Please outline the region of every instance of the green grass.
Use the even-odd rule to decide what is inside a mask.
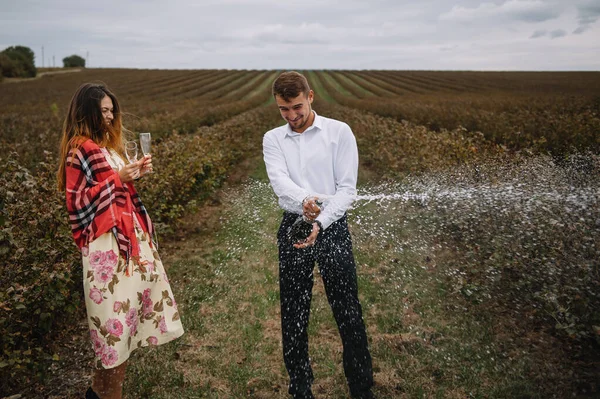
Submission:
[[[348,91],[352,93],[356,96],[360,98],[371,96],[376,96],[372,92],[350,79],[339,71],[331,71],[330,73],[333,78],[338,81],[340,86],[345,88]]]
[[[334,101],[330,94],[326,91],[321,82],[319,76],[314,72],[316,71],[305,71],[305,75],[307,79],[317,98],[321,98],[326,101],[330,103]]]
[[[345,88],[336,81],[332,76],[333,72],[329,71],[318,71],[314,72],[318,75],[319,79],[320,79],[329,84],[341,94],[344,96],[351,96],[352,94]]]
[[[428,219],[421,209],[408,206],[387,210],[370,203],[353,209],[349,219],[354,240],[360,296],[374,364],[376,386],[374,391],[382,398],[543,398],[564,395],[564,370],[554,357],[531,346],[531,338],[508,330],[484,304],[472,303],[447,277],[452,272],[436,254],[435,244],[423,236]],[[197,242],[191,237],[171,256],[169,272],[186,331],[184,337],[172,344],[137,353],[132,360],[125,389],[126,397],[170,398],[175,394],[182,398],[287,398],[287,377],[281,353],[276,235],[281,213],[266,179],[264,167],[260,161],[249,182],[227,190],[222,201],[221,229]],[[322,398],[347,398],[348,394],[342,366],[341,341],[316,267],[309,331],[309,349],[315,375],[314,394]],[[555,393],[553,382],[561,377],[562,391]],[[385,222],[385,233],[375,228]]]

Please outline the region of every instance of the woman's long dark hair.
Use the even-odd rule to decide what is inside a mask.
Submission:
[[[87,83],[80,86],[71,99],[68,112],[64,122],[60,150],[59,168],[57,174],[58,189],[61,191],[65,189],[66,179],[66,165],[69,152],[87,139],[91,139],[100,146],[112,148],[122,155],[124,153],[122,120],[120,107],[116,97],[104,84],[96,83]],[[105,96],[109,96],[113,104],[113,119],[110,125],[106,123],[102,114],[100,103]]]

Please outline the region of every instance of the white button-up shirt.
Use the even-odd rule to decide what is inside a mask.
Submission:
[[[358,152],[355,138],[348,124],[332,119],[319,116],[315,113],[314,123],[302,133],[294,132],[288,124],[268,131],[263,138],[263,147],[264,159],[271,185],[279,200],[279,205],[286,211],[302,215],[302,201],[309,196],[315,196],[323,201],[322,211],[317,219],[322,223],[324,229],[343,216],[352,203],[355,196],[358,170]]]

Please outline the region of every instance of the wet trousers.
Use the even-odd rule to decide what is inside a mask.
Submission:
[[[359,396],[363,392],[367,392],[373,384],[372,364],[361,307],[358,297],[356,267],[352,251],[352,243],[345,215],[320,233],[313,248],[295,249],[287,236],[288,229],[299,215],[285,212],[278,234],[280,295],[283,351],[284,360],[290,379],[289,394],[300,397],[310,392],[313,376],[308,353],[308,326],[313,284],[313,270],[316,261],[323,280],[325,291],[340,333],[343,346],[343,365],[345,374],[352,396]]]

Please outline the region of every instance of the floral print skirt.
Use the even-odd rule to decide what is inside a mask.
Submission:
[[[131,352],[137,348],[152,345],[161,345],[183,335],[183,328],[175,300],[163,266],[156,250],[152,248],[147,235],[140,230],[136,229],[141,255],[139,261],[131,261],[128,276],[125,261],[119,254],[117,242],[112,233],[105,233],[82,249],[85,300],[91,338],[95,355],[95,367],[106,369],[117,367],[128,359]]]

